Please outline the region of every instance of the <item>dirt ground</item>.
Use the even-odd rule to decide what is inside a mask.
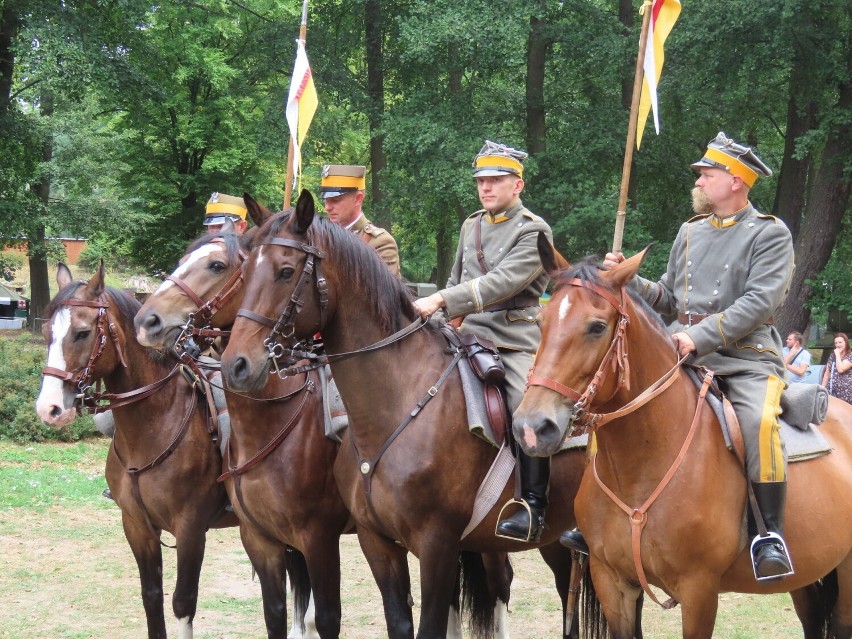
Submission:
[[[106,637],[121,639],[145,637],[146,629],[135,565],[121,530],[120,513],[113,504],[97,507],[69,508],[56,505],[43,515],[21,509],[6,512],[0,526],[3,560],[0,583],[3,603],[0,607],[0,637],[9,639]],[[252,581],[249,562],[242,549],[236,528],[210,532],[200,588],[198,611],[194,625],[196,639],[224,639],[265,636],[258,583]],[[510,632],[513,637],[557,637],[561,633],[560,609],[550,575],[537,553],[513,554],[515,572],[510,617]],[[380,597],[354,535],[341,539],[343,559],[343,638],[347,639],[370,639],[386,636]],[[723,595],[716,637],[793,637],[801,635],[787,596],[753,598],[742,595]],[[679,609],[664,611],[645,605],[646,637],[671,637],[679,634]],[[168,603],[174,582],[175,551],[164,550],[164,587],[166,592],[168,629],[174,637],[177,627]],[[412,580],[416,584],[417,568],[412,561]],[[418,596],[415,589],[415,616]]]

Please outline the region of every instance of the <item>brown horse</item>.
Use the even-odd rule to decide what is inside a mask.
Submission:
[[[712,637],[720,591],[759,593],[791,592],[807,637],[819,637],[827,627],[835,638],[852,637],[852,508],[852,406],[831,398],[827,418],[820,428],[833,447],[831,454],[790,465],[786,536],[796,575],[758,584],[753,573],[742,525],[747,489],[743,467],[726,447],[714,413],[702,407],[697,387],[680,368],[673,344],[659,317],[628,290],[644,252],[607,271],[589,263],[556,273],[548,243],[540,238],[539,249],[546,268],[557,278],[554,293],[542,316],[543,337],[524,400],[515,414],[516,437],[531,455],[548,455],[558,447],[570,425],[595,429],[598,453],[588,466],[576,502],[577,518],[591,549],[590,568],[601,606],[615,639],[634,637],[634,604],[644,582],[657,586],[682,607],[683,638]]]
[[[317,371],[308,371],[284,379],[272,374],[263,388],[250,394],[228,393],[227,400],[231,428],[225,460],[224,484],[239,520],[243,545],[260,578],[269,637],[281,637],[286,624],[285,594],[283,572],[285,547],[294,547],[304,554],[314,600],[316,630],[322,638],[338,637],[341,623],[339,537],[350,518],[333,478],[332,469],[339,445],[324,435],[322,398]],[[220,234],[203,236],[191,244],[176,270],[146,302],[136,315],[137,339],[148,346],[172,352],[190,317],[204,321],[197,329],[227,329],[232,324],[242,298],[241,261],[250,240],[227,229]],[[300,626],[305,602],[296,602],[295,615]],[[256,202],[246,197],[247,204],[253,212]]]
[[[87,282],[73,281],[69,269],[60,263],[56,278],[61,288],[45,310],[51,321],[45,324],[44,335],[49,345],[48,363],[36,407],[41,420],[56,426],[64,426],[75,417],[75,398],[78,393],[85,395],[96,380],[103,380],[112,404],[116,429],[106,462],[106,480],[121,511],[125,535],[138,565],[149,639],[167,637],[163,603],[161,532],[166,530],[176,537],[177,581],[171,603],[178,622],[178,637],[191,639],[207,528],[237,525],[236,517],[224,511],[227,503],[224,487],[216,481],[222,466],[221,457],[210,431],[206,405],[187,375],[155,352],[138,344],[134,337],[133,318],[140,304],[120,291],[105,287],[103,267]]]
[[[294,215],[271,218],[261,229],[245,267],[246,291],[222,365],[228,387],[245,392],[264,386],[269,368],[269,351],[294,342],[320,332],[339,388],[349,414],[350,427],[334,469],[345,501],[356,520],[359,540],[382,594],[389,638],[414,636],[406,553],[411,550],[420,561],[422,609],[417,637],[445,637],[450,603],[460,550],[482,553],[486,563],[509,552],[533,547],[494,536],[499,507],[494,507],[464,540],[462,534],[471,517],[476,492],[497,454],[495,449],[469,433],[459,373],[450,364],[454,358],[437,324],[418,321],[408,288],[390,273],[376,253],[348,232],[315,215],[309,194],[310,206],[298,207]],[[569,451],[554,458],[549,526],[541,540],[541,553],[554,572],[563,603],[567,594],[568,551],[557,544],[558,533],[574,525],[573,500],[585,459],[585,451]],[[509,481],[498,500],[498,505],[512,497],[514,481]],[[386,340],[393,333],[419,325],[403,339]]]

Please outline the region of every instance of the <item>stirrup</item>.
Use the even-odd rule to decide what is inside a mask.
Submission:
[[[761,582],[771,581],[794,575],[790,554],[786,543],[782,537],[776,533],[772,532],[767,532],[766,536],[756,535],[753,539],[750,546],[750,556],[754,574],[756,581]],[[790,567],[788,572],[765,577],[759,577],[757,573],[756,550],[763,545],[768,543],[780,545]]]
[[[495,536],[501,538],[523,543],[530,543],[532,535],[533,525],[533,517],[531,509],[526,500],[513,498],[506,502],[498,513],[497,523],[495,527]],[[528,517],[528,526],[527,533],[525,538],[506,535],[500,533],[499,528],[500,524],[504,519],[504,513],[507,508],[514,505],[521,505],[527,511]],[[510,519],[507,516],[505,519]]]

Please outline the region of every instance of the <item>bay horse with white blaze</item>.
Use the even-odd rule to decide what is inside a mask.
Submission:
[[[410,290],[389,271],[376,252],[345,230],[316,215],[309,195],[310,206],[298,206],[294,215],[273,218],[261,228],[245,266],[246,292],[221,366],[229,388],[247,392],[264,385],[270,365],[270,352],[321,332],[326,353],[349,415],[350,425],[334,470],[345,501],[356,521],[359,540],[382,595],[389,637],[397,639],[415,636],[409,596],[410,581],[406,559],[408,550],[419,558],[421,572],[421,612],[418,638],[446,638],[448,615],[460,551],[484,552],[483,561],[502,561],[502,553],[534,547],[494,536],[499,507],[492,509],[464,540],[462,534],[471,517],[476,491],[496,457],[496,449],[469,433],[460,376],[453,366],[454,354],[436,323],[423,323],[414,311]],[[574,526],[573,500],[585,460],[584,450],[572,450],[554,457],[549,525],[538,547],[553,571],[564,604],[567,594],[570,553],[556,542],[561,531]],[[500,505],[512,497],[514,482],[510,480],[497,501]],[[408,326],[405,338],[386,339]]]
[[[177,579],[171,605],[178,622],[178,637],[192,639],[199,579],[205,549],[206,531],[211,527],[236,526],[236,516],[225,511],[227,501],[224,487],[216,481],[222,467],[221,456],[211,432],[206,403],[197,390],[192,374],[135,341],[133,319],[140,303],[120,291],[105,287],[103,265],[89,281],[74,281],[68,268],[60,263],[56,279],[61,288],[45,310],[51,319],[42,329],[50,350],[36,409],[43,422],[60,428],[75,418],[75,398],[79,394],[89,399],[93,383],[103,379],[117,428],[107,457],[105,475],[114,499],[121,510],[123,529],[138,566],[149,639],[161,639],[167,636],[163,604],[161,533],[166,530],[176,537]]]
[[[260,579],[269,636],[283,637],[286,620],[284,573],[286,547],[296,548],[304,555],[314,600],[316,632],[323,638],[339,637],[341,619],[339,538],[350,518],[331,473],[339,445],[324,435],[322,395],[317,371],[310,371],[283,378],[271,374],[264,387],[250,394],[229,393],[226,398],[231,427],[222,479],[239,519],[242,542]],[[202,236],[190,245],[178,268],[145,303],[136,315],[137,339],[144,345],[173,352],[188,331],[213,335],[231,327],[242,299],[241,264],[251,236],[238,237],[229,222],[220,234]],[[245,200],[255,222],[262,223],[264,209],[246,195]],[[306,601],[296,601],[294,616],[301,627]]]
[[[652,583],[681,605],[683,638],[699,639],[712,637],[720,592],[791,593],[807,639],[824,636],[852,638],[852,480],[852,406],[831,397],[827,418],[819,429],[834,448],[829,455],[790,464],[785,535],[795,572],[793,576],[758,583],[754,576],[743,524],[747,490],[744,469],[726,446],[714,412],[703,408],[697,387],[680,366],[671,338],[660,320],[629,288],[644,252],[607,271],[589,263],[558,272],[547,239],[539,237],[539,250],[546,268],[556,279],[556,287],[542,317],[542,339],[525,397],[515,416],[514,428],[519,442],[530,455],[550,455],[572,427],[595,430],[598,449],[586,470],[576,501],[577,519],[591,550],[590,569],[603,612],[615,639],[634,637],[636,598]]]

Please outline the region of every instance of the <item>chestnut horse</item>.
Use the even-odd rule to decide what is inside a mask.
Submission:
[[[756,582],[743,527],[747,483],[742,466],[727,449],[714,412],[702,405],[697,388],[679,366],[673,343],[659,317],[628,288],[641,263],[644,252],[607,271],[589,263],[558,272],[547,241],[538,239],[544,265],[556,279],[556,287],[542,318],[543,336],[526,393],[515,415],[516,437],[530,455],[547,455],[558,448],[571,424],[596,430],[597,454],[586,470],[576,502],[578,524],[588,540],[592,578],[613,638],[626,639],[634,636],[634,603],[642,591],[641,582],[657,586],[682,607],[682,637],[695,639],[712,637],[720,592],[776,593],[791,592],[807,638],[829,635],[844,639],[852,636],[852,482],[852,406],[831,397],[827,417],[820,430],[834,448],[830,454],[789,465],[786,538],[796,574],[776,581]]]
[[[324,435],[322,398],[317,371],[307,371],[284,379],[272,374],[263,388],[248,395],[230,392],[227,397],[230,427],[223,479],[232,505],[240,520],[241,537],[247,553],[260,578],[267,626],[270,636],[282,637],[286,621],[284,578],[284,554],[287,546],[296,548],[305,556],[314,602],[316,632],[323,638],[338,637],[341,623],[339,538],[350,517],[335,484],[332,469],[339,445]],[[136,315],[137,339],[146,346],[173,351],[186,326],[203,330],[230,328],[242,298],[241,262],[251,237],[241,238],[228,227],[220,234],[202,236],[190,245],[178,268],[145,303]],[[296,601],[294,623],[301,625],[306,601]],[[251,212],[256,209],[255,201],[245,198]],[[193,327],[191,322],[201,320],[202,326]]]
[[[197,603],[199,578],[204,554],[207,528],[237,525],[235,516],[225,511],[227,501],[224,487],[216,481],[222,469],[221,455],[210,431],[206,402],[183,370],[136,342],[132,322],[140,303],[120,291],[105,287],[103,265],[89,281],[73,281],[69,269],[60,263],[56,278],[61,288],[45,310],[50,319],[42,329],[49,347],[48,363],[36,407],[41,419],[52,426],[65,426],[75,417],[75,398],[79,393],[87,396],[95,380],[103,380],[111,400],[116,428],[107,458],[105,475],[115,501],[120,508],[125,535],[138,565],[149,639],[167,637],[163,603],[161,532],[166,530],[176,537],[177,581],[171,601],[181,639],[191,639]]]
[[[449,364],[454,358],[437,323],[422,323],[414,312],[410,290],[388,270],[375,251],[348,232],[315,215],[310,194],[294,214],[273,217],[260,230],[245,266],[246,292],[221,364],[228,387],[249,392],[266,384],[271,353],[320,331],[335,379],[349,414],[349,430],[334,468],[346,504],[356,520],[359,540],[382,595],[389,638],[406,638],[415,635],[409,596],[410,580],[405,554],[409,551],[419,557],[422,610],[417,637],[444,638],[460,551],[483,553],[483,561],[502,561],[502,553],[534,547],[494,536],[499,506],[512,497],[514,481],[509,481],[495,506],[464,540],[461,535],[471,519],[476,493],[498,451],[469,432],[460,376]],[[554,457],[548,523],[540,544],[543,557],[553,571],[564,604],[570,553],[556,542],[561,531],[574,526],[573,500],[585,460],[585,451],[573,450]],[[419,325],[403,339],[388,340],[389,335]]]

